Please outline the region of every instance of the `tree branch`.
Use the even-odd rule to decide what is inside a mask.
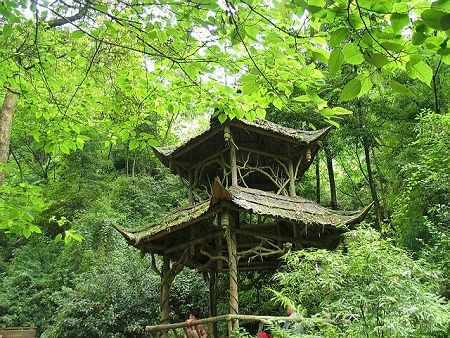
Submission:
[[[47,23],[49,28],[59,27],[60,26],[77,21],[83,18],[87,13],[89,8],[90,8],[91,2],[90,0],[86,0],[84,6],[79,9],[78,13],[72,16],[66,17],[62,17],[48,21]],[[37,6],[37,2],[36,0],[36,4]]]

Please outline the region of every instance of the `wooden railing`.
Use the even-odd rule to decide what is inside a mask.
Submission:
[[[246,315],[227,314],[218,316],[194,320],[188,323],[187,322],[183,322],[168,324],[162,324],[150,326],[146,326],[146,331],[149,332],[151,338],[157,337],[172,330],[174,337],[183,337],[184,334],[180,336],[177,332],[176,329],[188,327],[198,325],[202,325],[209,324],[226,321],[227,322],[238,320],[239,321],[245,321],[265,323],[272,322],[284,322],[288,321],[293,322],[301,321],[303,319],[299,317],[266,316]],[[218,338],[220,337],[213,337],[210,333],[207,337]]]
[[[0,338],[35,338],[36,334],[36,327],[0,327]]]

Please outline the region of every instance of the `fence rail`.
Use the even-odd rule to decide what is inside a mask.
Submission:
[[[285,321],[296,322],[300,321],[304,318],[298,317],[268,316],[244,315],[232,314],[227,314],[214,317],[205,318],[199,319],[194,320],[188,323],[187,322],[183,322],[167,324],[162,324],[150,326],[146,326],[146,331],[149,332],[151,338],[156,337],[158,332],[165,333],[173,330],[175,337],[181,337],[177,334],[176,329],[188,327],[198,325],[210,324],[219,322],[224,321],[228,322],[234,320],[256,322],[266,323],[269,322],[287,322]]]

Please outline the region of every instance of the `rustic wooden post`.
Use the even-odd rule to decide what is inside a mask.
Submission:
[[[291,197],[295,197],[296,196],[295,179],[294,168],[292,159],[289,159],[288,165],[289,177],[289,194]]]
[[[224,135],[225,141],[229,144],[230,148],[230,158],[231,174],[231,178],[232,186],[237,186],[238,182],[237,167],[236,148],[234,143],[232,134],[229,126],[225,126],[224,131]]]
[[[320,167],[320,162],[319,153],[317,153],[315,169],[316,187],[316,202],[319,203],[320,203]]]
[[[337,202],[336,187],[334,173],[333,165],[332,154],[329,148],[325,146],[325,151],[327,167],[329,179],[331,203],[331,207],[333,210],[337,210],[338,206],[337,207]]]
[[[160,301],[161,311],[161,324],[169,324],[169,301],[170,289],[171,279],[169,275],[171,273],[170,268],[170,259],[167,255],[163,255],[163,265],[161,273],[161,297]],[[168,336],[167,330],[162,333],[162,337],[167,338]]]
[[[212,271],[209,275],[209,280],[210,302],[210,317],[216,317],[217,315],[217,273],[216,271]],[[218,333],[217,322],[213,323],[212,324],[212,331],[213,329],[212,336],[214,338],[218,338]]]
[[[238,304],[238,291],[237,268],[237,247],[236,234],[234,230],[235,220],[230,210],[225,210],[221,216],[221,224],[225,231],[225,235],[227,243],[228,253],[229,277],[230,306],[230,314],[234,315],[239,313]],[[228,329],[230,335],[233,330],[237,330],[239,327],[239,321],[235,319],[236,320],[229,321]]]
[[[296,175],[294,172],[294,168],[292,155],[291,151],[291,147],[289,144],[288,149],[288,159],[289,157],[288,164],[289,184],[289,196],[291,197],[295,197],[296,195],[296,190],[295,185]]]
[[[223,236],[220,236],[216,237],[217,252],[218,255],[222,255],[223,250],[222,237]],[[223,262],[222,260],[218,260],[217,263],[217,271],[222,271],[223,266]]]

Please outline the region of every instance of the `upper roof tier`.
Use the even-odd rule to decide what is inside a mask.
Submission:
[[[198,171],[197,185],[208,184],[223,176],[229,165],[229,158],[230,143],[225,135],[227,128],[231,131],[232,143],[236,148],[237,162],[242,164],[241,169],[248,168],[257,168],[254,173],[245,175],[246,181],[243,186],[268,190],[276,190],[271,188],[263,189],[270,183],[267,175],[261,172],[261,168],[269,168],[272,173],[280,168],[287,169],[288,161],[293,161],[296,171],[296,178],[301,177],[310,165],[320,147],[330,128],[313,131],[297,130],[281,126],[266,120],[256,120],[252,122],[244,120],[233,120],[220,124],[217,120],[213,120],[208,130],[176,147],[153,147],[155,153],[162,163],[168,167],[175,173],[189,180],[189,172]]]

